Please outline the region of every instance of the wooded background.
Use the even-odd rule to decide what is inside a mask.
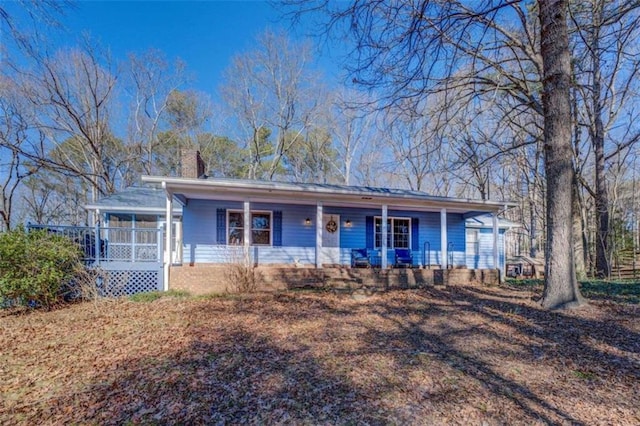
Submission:
[[[408,188],[437,195],[515,201],[519,206],[505,213],[507,218],[522,224],[511,250],[535,257],[543,256],[546,238],[546,188],[541,22],[536,1],[484,1],[472,2],[353,2],[293,1],[282,4],[284,20],[314,13],[320,23],[318,37],[342,37],[352,40],[352,56],[345,62],[351,80],[339,87],[329,85],[313,61],[313,45],[292,41],[285,33],[263,32],[251,50],[237,53],[218,93],[202,93],[191,89],[187,64],[172,60],[159,51],[131,53],[127,59],[110,57],[107,50],[90,38],[79,39],[73,49],[52,50],[40,34],[20,27],[0,5],[0,18],[7,29],[0,66],[0,153],[1,229],[9,229],[21,223],[84,224],[90,221],[82,206],[138,182],[141,174],[176,176],[180,172],[180,149],[200,149],[209,176]],[[579,277],[587,274],[609,276],[614,266],[632,263],[639,246],[638,154],[639,122],[640,20],[638,2],[593,0],[568,2],[567,15],[571,73],[570,100],[573,225],[576,271]],[[21,3],[40,24],[64,24],[65,9],[74,4],[51,1]]]

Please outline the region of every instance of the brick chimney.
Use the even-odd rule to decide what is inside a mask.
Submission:
[[[200,152],[195,149],[185,148],[181,150],[181,177],[188,178],[200,178],[204,177],[205,173],[205,165],[203,160],[202,160]]]

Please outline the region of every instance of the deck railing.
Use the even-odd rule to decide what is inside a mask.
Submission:
[[[163,230],[154,228],[134,228],[70,226],[46,225],[29,225],[28,230],[44,230],[53,234],[65,236],[78,244],[83,251],[85,263],[90,264],[104,262],[162,262],[162,238]]]

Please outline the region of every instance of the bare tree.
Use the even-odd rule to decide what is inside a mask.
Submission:
[[[130,54],[125,75],[125,92],[130,99],[131,104],[128,133],[129,148],[136,158],[136,167],[134,174],[140,173],[153,174],[167,173],[167,170],[157,170],[158,162],[155,157],[163,148],[159,146],[158,133],[167,130],[168,108],[172,97],[182,96],[176,91],[188,80],[185,76],[185,65],[180,61],[171,64],[165,57],[163,53],[157,50],[150,50],[140,55]]]
[[[437,162],[440,145],[438,130],[434,128],[428,112],[419,115],[410,113],[406,110],[395,111],[391,109],[386,111],[384,123],[380,132],[385,138],[385,145],[392,153],[391,161],[385,165],[391,175],[400,179],[407,188],[424,192],[427,188],[427,182],[429,178],[433,178],[434,166]]]
[[[353,183],[355,169],[358,164],[362,164],[362,154],[369,147],[376,148],[381,142],[381,136],[377,129],[377,111],[373,108],[368,108],[371,102],[366,96],[353,90],[345,89],[336,94],[329,114],[331,118],[329,125],[331,129],[337,156],[334,166],[340,176],[341,183],[349,185]]]
[[[290,147],[284,162],[287,172],[295,182],[308,182],[325,183],[334,182],[335,170],[333,166],[337,157],[337,153],[333,146],[331,136],[327,128],[317,128],[313,127],[301,135],[294,135],[295,140],[289,143]]]
[[[596,212],[595,259],[596,275],[609,277],[610,271],[611,242],[610,235],[612,204],[609,199],[610,161],[620,153],[640,141],[640,128],[633,123],[638,111],[633,110],[638,87],[637,79],[640,72],[640,60],[638,54],[637,39],[640,34],[640,2],[632,1],[623,4],[601,0],[592,0],[584,2],[577,2],[570,7],[573,29],[573,40],[574,72],[577,90],[575,91],[577,124],[585,128],[590,144],[590,149],[581,151],[593,159],[577,159],[582,162],[593,161],[593,177],[580,176],[580,180],[594,200]],[[627,129],[620,133],[619,128]]]
[[[545,284],[542,303],[544,307],[553,309],[571,307],[583,303],[576,277],[573,252],[573,236],[572,191],[574,180],[573,160],[571,143],[572,139],[570,91],[571,73],[567,17],[568,5],[565,0],[540,2],[541,38],[541,50],[544,66],[543,84],[544,90],[543,104],[544,108],[545,165],[547,184],[547,234],[545,276]]]
[[[13,222],[12,218],[15,205],[14,198],[18,189],[26,178],[37,172],[38,168],[33,162],[29,163],[21,153],[29,138],[38,138],[41,134],[31,126],[33,122],[30,111],[24,100],[17,91],[12,79],[0,77],[0,208],[0,230],[10,230]]]
[[[453,96],[455,102],[465,99],[472,101],[482,94],[498,93],[515,103],[508,113],[513,117],[525,111],[533,111],[544,116],[545,136],[545,165],[547,180],[547,269],[543,306],[550,308],[568,307],[581,302],[573,265],[571,218],[571,190],[573,171],[571,160],[571,120],[569,99],[570,75],[570,59],[567,30],[567,3],[563,1],[539,2],[540,16],[539,25],[536,13],[523,2],[487,0],[467,3],[456,1],[440,2],[424,0],[412,2],[390,2],[378,1],[339,3],[324,1],[294,1],[298,11],[323,10],[329,18],[325,30],[337,29],[346,20],[350,24],[342,27],[355,39],[353,76],[357,83],[380,90],[384,101],[390,104],[405,105],[412,99],[413,109],[432,93],[442,93],[444,97]]]
[[[111,132],[111,109],[113,105],[116,77],[112,71],[107,57],[102,57],[97,50],[87,42],[81,50],[59,51],[56,55],[38,58],[35,70],[23,73],[22,92],[36,109],[37,127],[46,137],[42,142],[32,143],[22,151],[29,159],[51,170],[80,178],[90,185],[91,201],[97,201],[101,196],[115,191],[121,159],[116,157],[120,150],[113,150],[115,139]]]
[[[21,191],[21,207],[20,212],[24,221],[40,224],[60,224],[87,225],[89,221],[88,213],[83,207],[87,202],[88,184],[76,178],[56,173],[44,169],[35,174],[24,181],[24,187]]]
[[[478,196],[483,200],[489,199],[491,194],[492,180],[492,168],[497,173],[495,167],[497,160],[496,152],[501,153],[503,133],[507,131],[508,127],[502,128],[491,116],[491,109],[483,105],[482,109],[471,106],[461,106],[464,110],[465,114],[457,114],[448,127],[447,132],[447,139],[452,151],[452,163],[448,168],[460,183],[461,187],[458,191],[459,196],[463,194],[474,197]]]
[[[317,104],[317,100],[322,98],[316,79],[309,70],[311,56],[309,46],[293,43],[283,35],[267,31],[258,40],[258,46],[255,50],[236,56],[231,66],[226,72],[226,80],[222,90],[222,96],[226,104],[231,107],[239,125],[244,133],[243,138],[246,142],[246,148],[250,155],[248,177],[273,179],[281,169],[282,163],[295,140],[304,133],[313,122],[313,117]],[[272,140],[264,137],[264,129],[268,129],[272,136]]]
[[[34,55],[45,36],[39,33],[40,27],[61,27],[60,23],[60,19],[64,14],[66,10],[74,6],[73,0],[17,0],[10,2],[3,2],[0,6],[0,24],[3,28],[3,42],[0,46],[0,62],[5,62],[4,51],[9,41],[14,42],[17,47],[29,55]],[[25,21],[21,22],[16,21],[15,16],[13,16],[18,13],[26,15],[29,19]]]

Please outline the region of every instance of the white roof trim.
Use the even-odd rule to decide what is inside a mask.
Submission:
[[[117,205],[119,206],[98,205],[90,204],[83,207],[88,210],[98,210],[105,213],[156,213],[162,215],[166,214],[166,209],[154,207],[126,206]],[[174,208],[173,211],[174,215],[182,215],[182,207],[178,208]]]
[[[168,192],[175,194],[183,194],[186,198],[251,200],[255,202],[278,201],[302,204],[311,204],[321,200],[329,206],[332,200],[340,205],[348,204],[357,207],[370,207],[385,204],[392,208],[415,208],[423,210],[446,208],[455,211],[472,211],[497,212],[516,205],[508,202],[489,201],[431,196],[425,193],[389,189],[388,191],[356,187],[323,187],[319,185],[223,179],[205,179],[173,178],[157,176],[142,176],[142,182],[163,184]]]

